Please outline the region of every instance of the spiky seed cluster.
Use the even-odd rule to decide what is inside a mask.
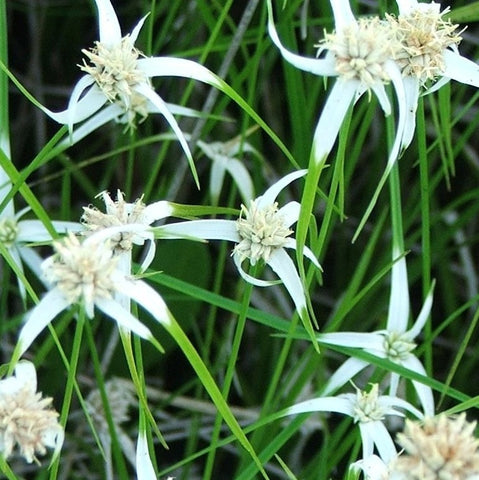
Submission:
[[[416,348],[416,344],[409,339],[404,333],[393,332],[389,332],[385,335],[384,342],[384,348],[389,359],[393,361],[401,360],[405,360],[414,349]]]
[[[0,220],[0,241],[7,249],[14,245],[18,234],[18,228],[17,221],[13,218],[4,218]]]
[[[132,204],[125,202],[122,192],[118,190],[116,202],[111,199],[110,195],[106,192],[102,192],[99,196],[101,196],[105,204],[106,213],[103,213],[93,206],[83,207],[84,211],[81,220],[88,232],[92,233],[109,227],[125,225],[137,223],[143,223],[144,219],[143,215],[145,207],[141,197]],[[111,241],[115,251],[132,251],[134,233],[124,232],[111,237]]]
[[[462,39],[460,33],[456,32],[458,25],[452,24],[450,20],[443,19],[443,15],[448,12],[448,8],[440,12],[440,4],[432,2],[431,4],[423,4],[408,15],[400,15],[397,19],[388,15],[388,20],[391,26],[396,32],[401,48],[394,57],[401,69],[404,76],[414,76],[424,83],[428,80],[433,80],[444,72],[445,66],[443,53],[445,49],[457,46]]]
[[[422,423],[406,420],[405,431],[397,436],[398,443],[404,448],[404,453],[397,458],[391,465],[391,472],[394,472],[393,478],[412,480],[476,480],[479,476],[479,454],[478,450],[479,440],[475,438],[473,434],[477,422],[468,422],[464,413],[458,416],[449,417],[443,414],[433,418],[428,418]]]
[[[334,54],[336,63],[336,70],[339,76],[346,80],[356,79],[369,88],[380,83],[388,83],[390,79],[385,66],[386,62],[392,58],[400,47],[395,37],[386,23],[382,21],[377,17],[360,18],[357,23],[348,26],[339,31],[332,33],[325,33],[325,39],[317,46],[319,55],[325,48]]]
[[[384,417],[384,409],[378,402],[378,398],[379,394],[378,389],[378,384],[373,384],[371,388],[370,392],[362,391],[358,389],[356,403],[354,407],[354,421],[357,422],[364,423],[372,421],[381,421]]]
[[[136,92],[134,87],[141,83],[150,84],[148,77],[137,67],[137,61],[141,53],[134,46],[128,34],[121,41],[118,45],[109,48],[100,42],[95,42],[95,46],[91,50],[83,49],[82,53],[87,56],[92,65],[87,64],[84,58],[83,65],[79,65],[80,69],[91,75],[111,103],[119,103],[126,112],[123,121],[132,123],[138,113],[141,122],[148,115],[146,98]]]
[[[242,260],[248,258],[251,264],[255,265],[259,259],[263,259],[266,263],[274,250],[285,246],[287,237],[294,232],[285,225],[283,217],[278,211],[278,205],[276,202],[263,208],[258,208],[255,200],[251,201],[249,209],[242,205],[240,216],[236,223],[236,227],[241,240],[234,248],[233,254],[238,254]]]
[[[118,426],[130,419],[128,412],[129,408],[137,402],[134,393],[134,387],[130,381],[118,378],[114,378],[105,383],[105,390],[108,400],[113,422]],[[108,432],[108,425],[99,389],[93,389],[87,397],[86,402],[89,412],[92,416],[98,429],[104,434]]]
[[[80,243],[79,239],[71,233],[61,241],[54,242],[55,254],[47,259],[42,265],[46,279],[60,290],[69,303],[74,304],[83,302],[88,317],[93,317],[94,303],[96,299],[108,299],[112,297],[115,290],[112,274],[116,267],[118,257],[114,257],[112,248],[109,242],[104,240],[100,243]]]
[[[36,385],[30,382],[21,382],[14,378],[9,378],[1,382],[9,381],[11,388],[4,388],[0,390],[0,452],[7,460],[17,445],[20,453],[28,463],[38,462],[36,455],[45,455],[47,447],[54,448],[63,440],[63,430],[57,419],[59,414],[51,408],[52,398],[42,398],[42,394],[36,392]]]

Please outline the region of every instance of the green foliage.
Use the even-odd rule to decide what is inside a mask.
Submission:
[[[208,187],[212,162],[195,147],[196,140],[225,142],[239,135],[263,155],[261,163],[246,148],[237,155],[251,175],[258,196],[280,178],[299,168],[310,168],[306,177],[288,186],[278,199],[279,206],[293,200],[303,203],[299,221],[294,227],[299,250],[290,254],[305,286],[311,323],[302,323],[283,284],[255,288],[240,277],[232,259],[232,242],[157,239],[155,258],[145,273],[138,270],[148,245],[135,247],[133,272],[161,295],[169,309],[171,322],[155,322],[150,313],[133,302],[132,313],[149,328],[163,348],[132,336],[98,311],[93,319],[86,319],[81,308],[62,311],[25,354],[37,367],[39,391],[53,400],[67,435],[59,457],[39,456],[39,464],[27,465],[19,454],[0,461],[0,474],[11,480],[23,478],[135,478],[134,448],[139,429],[145,431],[157,478],[246,480],[256,478],[318,480],[362,478],[348,468],[363,452],[356,423],[338,414],[316,413],[280,418],[286,407],[321,395],[326,382],[348,357],[368,362],[370,368],[353,379],[361,389],[374,380],[386,394],[388,373],[401,375],[400,395],[416,406],[420,404],[409,379],[433,389],[437,412],[467,412],[471,419],[477,418],[479,404],[474,379],[477,373],[479,211],[478,98],[475,88],[452,81],[436,92],[420,98],[414,139],[387,176],[383,176],[397,121],[397,105],[391,85],[385,88],[394,110],[386,119],[374,95],[365,94],[350,108],[332,152],[317,164],[310,164],[311,144],[317,122],[334,81],[299,70],[283,59],[268,35],[266,1],[201,0],[176,2],[164,0],[135,0],[113,3],[126,34],[144,14],[150,12],[136,45],[148,56],[168,56],[196,61],[218,75],[218,88],[191,79],[165,75],[153,78],[152,85],[165,101],[197,110],[196,116],[175,116],[192,149],[199,190],[184,153],[163,117],[151,114],[132,131],[111,120],[74,145],[67,147],[68,129],[53,122],[38,107],[39,103],[57,112],[67,106],[72,87],[80,77],[81,49],[90,48],[98,37],[95,1],[76,2],[0,0],[0,219],[13,199],[16,212],[28,207],[25,218],[39,220],[54,240],[61,234],[52,225],[55,220],[78,221],[87,205],[105,208],[95,196],[103,190],[124,192],[127,203],[141,197],[146,205],[165,199],[176,204],[179,213],[174,221],[196,218],[237,218],[242,202],[233,180],[226,174],[218,208],[210,205]],[[393,241],[406,260],[411,301],[410,327],[435,280],[433,309],[414,351],[426,368],[426,376],[360,349],[329,345],[318,336],[318,351],[311,339],[318,333],[378,331],[386,328],[391,281]],[[29,310],[43,298],[46,288],[30,268],[21,269],[8,247],[0,242],[0,375],[13,372],[12,358],[19,329]],[[272,3],[279,36],[290,51],[313,58],[324,30],[331,31],[334,23],[329,2],[278,0]],[[469,25],[458,48],[466,58],[478,59],[479,2],[456,0],[447,18]],[[137,403],[129,407],[129,419],[115,425],[115,406],[106,395],[105,382],[122,376],[134,387]],[[112,453],[108,452],[86,398],[96,388],[100,388]],[[396,1],[350,2],[354,12],[362,16],[397,10]],[[259,265],[247,271],[261,279],[276,280],[268,266]],[[301,254],[309,247],[322,265],[321,273]],[[43,259],[52,254],[50,243],[33,246]],[[355,392],[349,382],[335,394]]]

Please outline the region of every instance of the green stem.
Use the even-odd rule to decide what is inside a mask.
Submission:
[[[230,409],[222,394],[218,388],[212,376],[193,345],[171,313],[169,313],[169,322],[162,322],[164,327],[175,340],[192,366],[223,418],[237,439],[248,452],[255,463],[258,470],[267,479],[268,477],[263,467],[254,450]]]
[[[107,422],[112,445],[112,450],[117,467],[117,473],[122,480],[128,480],[128,472],[124,458],[122,454],[115,425],[113,418],[114,413],[112,412],[105,388],[105,383],[102,371],[101,364],[96,347],[90,322],[85,322],[85,328],[87,340],[89,346],[96,379],[101,398],[104,411],[104,417]],[[110,459],[106,459],[106,461],[110,461]]]
[[[430,200],[429,173],[427,153],[426,134],[426,129],[424,113],[424,102],[420,97],[417,112],[417,133],[419,157],[421,204],[421,220],[422,260],[423,298],[427,298],[426,297],[431,285],[431,258],[430,219]],[[424,355],[426,372],[431,375],[432,369],[432,344],[428,342],[425,349]],[[432,330],[431,324],[428,320],[424,328],[424,333],[426,338],[430,338]]]
[[[243,300],[241,305],[241,309],[236,327],[224,381],[222,393],[223,398],[227,401],[232,381],[234,376],[236,364],[243,335],[246,323],[248,309],[253,287],[250,283],[246,283],[244,287],[244,291],[242,296]],[[212,476],[216,450],[215,448],[208,453],[203,480],[210,480]],[[216,417],[211,442],[213,446],[218,442],[222,421],[222,417],[218,414]],[[258,268],[254,268],[252,273],[253,277]]]
[[[71,357],[69,365],[67,366],[68,374],[64,397],[60,418],[60,423],[64,429],[66,426],[71,405],[73,389],[76,382],[76,373],[80,354],[82,337],[86,319],[84,310],[81,307],[78,312],[78,316],[73,343]],[[59,463],[60,458],[58,456],[52,463],[50,471],[50,480],[57,479],[60,462]]]

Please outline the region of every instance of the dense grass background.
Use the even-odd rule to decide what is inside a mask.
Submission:
[[[438,411],[467,409],[469,419],[477,418],[477,351],[479,232],[478,92],[474,88],[453,83],[421,101],[415,140],[399,161],[393,174],[399,186],[413,320],[418,314],[432,279],[437,279],[432,314],[418,348],[435,392]],[[345,349],[322,346],[319,356],[305,337],[284,287],[253,288],[241,281],[230,258],[231,244],[161,241],[148,280],[159,291],[202,356],[242,426],[320,392],[325,381],[346,358]],[[248,154],[242,156],[259,194],[276,179],[308,163],[313,131],[331,82],[300,71],[283,61],[266,33],[266,2],[250,0],[141,1],[113,1],[125,34],[142,16],[151,11],[137,44],[146,55],[166,55],[197,60],[225,79],[275,132],[290,152],[290,159],[263,129],[256,129],[246,140],[262,153],[262,161]],[[365,95],[357,103],[321,178],[315,211],[316,227],[309,240],[325,271],[311,277],[310,295],[320,331],[374,331],[385,327],[389,298],[391,258],[391,201],[397,201],[387,184],[366,226],[355,243],[350,242],[383,172],[395,120],[385,120],[376,100]],[[65,152],[32,170],[26,182],[51,219],[78,220],[86,204],[102,205],[93,197],[100,192],[122,190],[130,202],[143,195],[146,203],[163,199],[190,204],[209,205],[208,177],[212,162],[197,149],[193,150],[202,188],[198,191],[182,151],[162,118],[152,115],[133,132],[124,132],[121,125],[110,123]],[[179,479],[249,479],[261,476],[250,457],[233,439],[220,443],[230,433],[219,421],[216,410],[177,345],[142,312],[138,312],[166,348],[163,356],[143,341],[134,343],[136,361],[145,376],[150,408],[170,449],[166,450],[155,440],[159,479],[171,475]],[[80,75],[81,49],[90,47],[97,38],[97,17],[93,0],[5,0],[0,3],[9,30],[0,32],[2,46],[8,41],[8,67],[36,99],[53,110],[65,109],[71,89]],[[360,456],[360,437],[351,420],[337,415],[314,414],[265,424],[249,436],[271,479],[293,478],[319,480],[346,476],[348,465]],[[181,129],[205,141],[226,141],[248,130],[256,123],[227,97],[197,82],[165,77],[153,83],[163,99],[212,114],[204,120],[180,118]],[[28,168],[59,128],[11,84],[2,84],[4,101],[8,89],[11,159],[18,171]],[[333,24],[329,1],[311,1],[306,11],[302,1],[275,2],[276,23],[283,42],[292,50],[313,57],[316,43]],[[78,400],[74,394],[57,478],[105,478],[103,459],[85,423]],[[66,372],[49,332],[39,337],[27,355],[38,367],[39,387],[61,411]],[[24,311],[13,274],[3,262],[0,299],[0,362],[9,363]],[[114,323],[97,316],[90,324],[97,353],[104,362],[105,379],[130,376]],[[83,339],[77,378],[85,397],[95,386],[93,348]],[[76,323],[68,311],[52,323],[65,351],[71,352]],[[10,465],[17,478],[49,479],[48,459],[39,467],[14,458]],[[460,53],[472,59],[479,57],[477,19],[470,15]],[[397,11],[394,1],[351,1],[353,11],[361,15]],[[239,208],[242,200],[228,177],[218,205]],[[133,478],[134,470],[120,454],[113,465],[118,478]],[[280,200],[301,199],[303,180],[293,183]],[[137,429],[137,411],[131,407],[131,420],[122,427],[134,441]],[[377,369],[372,378],[380,380],[392,365],[372,358]],[[306,13],[306,38],[300,37],[301,12]],[[411,387],[400,393],[416,404]],[[28,276],[39,296],[43,290],[38,281]],[[17,210],[26,205],[20,194],[15,196]],[[355,382],[362,387],[371,379],[366,374]],[[471,3],[457,0],[454,9]]]

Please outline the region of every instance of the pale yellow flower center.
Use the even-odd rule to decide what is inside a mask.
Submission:
[[[356,403],[354,407],[354,421],[362,423],[373,421],[381,421],[384,417],[384,410],[378,401],[378,384],[373,384],[369,393],[358,389]]]
[[[239,254],[241,259],[249,258],[251,264],[255,265],[258,260],[263,259],[266,263],[274,250],[284,246],[287,238],[292,232],[285,224],[282,215],[278,213],[278,207],[277,203],[262,208],[258,208],[255,201],[251,201],[249,209],[242,205],[240,218],[236,221],[236,227],[241,240],[234,248],[233,254]]]
[[[369,89],[379,83],[388,83],[390,79],[385,66],[386,62],[391,59],[394,53],[399,47],[397,40],[385,23],[376,17],[358,19],[357,23],[348,26],[339,31],[330,34],[326,33],[323,42],[318,45],[320,54],[325,48],[334,54],[336,62],[336,70],[339,76],[346,80],[358,80]]]
[[[395,474],[394,478],[412,480],[471,480],[479,477],[479,440],[474,437],[475,422],[468,422],[464,413],[458,416],[450,417],[443,414],[436,417],[426,419],[423,424],[406,420],[405,430],[397,438],[399,444],[404,448],[404,452],[391,464],[391,471]]]
[[[45,455],[47,446],[53,446],[51,439],[62,434],[62,428],[57,421],[58,413],[51,408],[52,398],[42,398],[41,394],[34,392],[30,385],[25,386],[10,394],[0,394],[0,453],[7,459],[12,453],[14,448],[17,444],[21,454],[28,463],[37,462],[36,454]]]
[[[105,240],[97,244],[91,242],[87,244],[81,242],[71,233],[61,241],[54,242],[55,254],[44,262],[42,266],[46,279],[61,291],[69,303],[74,304],[83,301],[88,316],[92,316],[95,299],[108,299],[112,297],[115,290],[112,274],[116,267],[118,257],[114,257],[110,243]]]
[[[442,75],[445,69],[444,57],[443,53],[445,49],[452,47],[460,43],[461,39],[460,33],[456,32],[458,26],[442,18],[449,9],[439,12],[439,4],[433,3],[431,5],[421,4],[421,8],[416,9],[408,15],[401,15],[396,19],[388,15],[388,20],[391,26],[396,32],[402,47],[396,54],[395,59],[399,65],[404,76],[412,76],[417,78],[423,83]]]
[[[0,220],[0,242],[7,248],[9,248],[15,244],[17,238],[18,232],[18,226],[17,221],[13,218],[4,218]]]
[[[146,98],[135,91],[135,87],[139,84],[150,84],[148,77],[137,67],[137,61],[141,53],[134,46],[129,36],[125,36],[119,44],[113,47],[108,47],[100,42],[95,42],[95,46],[90,50],[81,50],[92,64],[90,65],[83,61],[83,65],[79,65],[81,69],[91,75],[110,102],[119,104],[126,111],[122,121],[131,124],[139,114],[141,122],[148,115]]]
[[[106,213],[100,211],[94,207],[84,207],[84,212],[82,216],[81,221],[87,229],[87,234],[95,232],[110,227],[139,223],[144,223],[143,215],[145,207],[141,197],[132,204],[125,202],[122,193],[118,191],[116,203],[112,200],[108,193],[105,192],[101,194],[105,203]],[[121,232],[111,237],[111,241],[113,246],[116,251],[131,251],[133,243],[134,233],[128,232]]]
[[[410,340],[406,335],[396,332],[388,332],[384,340],[384,348],[387,355],[390,360],[394,361],[407,359],[410,354],[415,348],[416,344]]]

